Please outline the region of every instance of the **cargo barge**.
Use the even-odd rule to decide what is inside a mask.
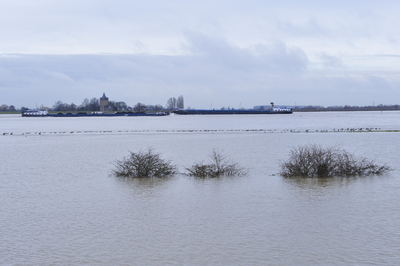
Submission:
[[[88,113],[84,112],[72,113],[63,113],[51,114],[46,111],[27,111],[22,113],[23,118],[24,117],[114,117],[119,116],[117,117],[126,116],[166,116],[170,114],[168,112],[148,113],[125,112],[106,113],[100,112],[92,112]]]
[[[287,109],[277,110],[216,110],[199,109],[195,110],[179,110],[172,112],[179,115],[224,115],[243,114],[292,114],[292,110]]]
[[[177,110],[172,113],[174,113],[180,115],[233,115],[238,114],[242,115],[242,114],[246,115],[251,114],[292,114],[293,112],[291,108],[275,108],[273,102],[271,102],[271,108],[266,110],[248,109],[240,109],[218,110],[199,109],[187,110]]]

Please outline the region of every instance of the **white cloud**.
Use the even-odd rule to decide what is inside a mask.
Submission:
[[[337,64],[337,58],[321,53],[322,61],[330,68],[313,70],[305,53],[299,47],[288,47],[284,42],[274,42],[269,45],[262,44],[244,49],[232,44],[221,38],[216,39],[195,32],[187,33],[187,42],[186,49],[193,54],[181,56],[123,55],[33,55],[3,56],[0,65],[2,71],[8,78],[2,80],[0,86],[5,89],[15,89],[18,93],[7,92],[6,103],[17,105],[29,105],[25,101],[38,102],[50,106],[57,100],[79,104],[83,98],[100,97],[104,91],[112,100],[122,100],[132,105],[139,101],[149,104],[164,104],[169,97],[184,95],[187,105],[199,108],[208,108],[211,101],[215,107],[239,105],[249,107],[271,101],[283,104],[299,103],[325,105],[339,105],[345,100],[359,105],[368,104],[372,101],[390,103],[399,96],[399,77],[388,71],[378,73],[368,70],[349,71],[341,69],[335,70],[329,66]]]

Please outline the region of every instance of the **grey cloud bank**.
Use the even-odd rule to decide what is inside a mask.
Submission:
[[[250,107],[274,101],[278,103],[290,105],[367,105],[374,103],[394,104],[400,102],[400,60],[397,45],[400,35],[393,23],[399,24],[400,19],[394,16],[393,6],[400,7],[396,1],[382,1],[379,5],[374,1],[348,1],[328,4],[324,7],[314,1],[284,1],[279,4],[269,1],[218,1],[214,2],[152,1],[145,3],[134,3],[127,1],[108,2],[42,1],[37,2],[15,1],[19,4],[1,1],[0,33],[5,41],[0,43],[0,103],[32,107],[36,104],[51,106],[58,100],[79,105],[84,98],[100,97],[104,91],[112,100],[122,100],[132,105],[138,102],[149,104],[165,104],[169,97],[184,95],[186,104],[196,108],[223,107]]]

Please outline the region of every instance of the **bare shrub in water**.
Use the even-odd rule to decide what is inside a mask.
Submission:
[[[159,154],[154,152],[152,148],[150,148],[146,151],[132,152],[131,151],[129,156],[122,159],[123,160],[117,160],[114,164],[115,168],[112,173],[117,176],[124,177],[163,177],[173,175],[177,172],[177,167],[169,161],[161,159]]]
[[[300,146],[291,150],[289,159],[281,163],[281,175],[284,177],[312,177],[355,176],[375,175],[383,173],[391,169],[386,165],[376,165],[374,161],[369,160],[365,158],[358,158],[344,150],[334,147],[325,148],[317,145],[309,145],[307,146]]]
[[[215,150],[213,150],[210,156],[210,162],[207,164],[202,162],[193,164],[191,167],[186,168],[189,176],[200,177],[209,177],[230,176],[243,176],[247,174],[247,170],[245,168],[241,167],[236,163],[229,160],[226,156]]]

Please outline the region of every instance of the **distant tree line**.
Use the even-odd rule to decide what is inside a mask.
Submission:
[[[123,111],[146,112],[148,111],[153,112],[158,112],[166,110],[171,111],[177,109],[184,109],[184,99],[182,95],[177,98],[173,97],[168,100],[165,107],[159,104],[151,105],[147,105],[143,103],[139,102],[132,107],[128,106],[125,102],[121,101],[109,101],[108,104],[112,111]],[[82,103],[83,104],[78,105],[71,103],[72,104],[65,103],[60,100],[55,103],[51,108],[46,107],[42,105],[39,109],[44,109],[59,112],[84,111],[100,111],[100,99],[96,98],[89,99],[85,98]]]
[[[16,111],[16,109],[14,105],[9,105],[3,104],[1,105],[0,106],[0,111]]]
[[[347,105],[341,106],[330,106],[326,107],[320,106],[312,106],[312,105],[304,107],[297,107],[293,108],[294,113],[295,112],[303,112],[334,111],[383,111],[396,110],[400,110],[400,106],[398,104],[392,105],[388,105],[378,104],[380,105],[366,106],[351,106]]]
[[[148,105],[139,102],[132,107],[128,106],[124,101],[109,101],[109,105],[113,111],[124,111],[145,112],[149,111],[151,112],[172,111],[178,109],[184,109],[184,100],[183,96],[179,96],[178,98],[172,97],[168,99],[165,107],[159,104],[153,105]],[[359,106],[352,106],[348,105],[340,106],[329,106],[327,107],[315,105],[303,106],[299,106],[292,108],[294,112],[311,112],[334,111],[381,111],[400,110],[400,104],[389,105],[377,104],[379,105]],[[37,109],[50,111],[63,112],[95,111],[100,111],[100,100],[97,98],[88,99],[86,97],[80,105],[65,103],[59,100],[50,108],[42,105]],[[22,106],[19,110],[13,105],[2,104],[0,107],[0,112],[28,111],[29,108]],[[232,108],[228,107],[222,107],[221,110],[229,110]],[[189,105],[186,109],[193,109]],[[260,107],[264,109],[264,106]],[[244,109],[243,107],[239,109]]]
[[[99,111],[100,109],[100,102],[98,98],[93,98],[90,100],[87,98],[85,98],[82,103],[81,105],[77,106],[77,105],[73,103],[69,104],[68,103],[64,103],[60,100],[55,103],[51,109],[51,110],[59,112],[66,111]]]
[[[97,98],[93,98],[90,100],[86,98],[83,100],[82,104],[78,106],[73,103],[69,104],[61,101],[57,101],[53,106],[50,110],[61,112],[66,111],[100,111],[100,100]],[[108,104],[110,108],[111,106],[112,111],[133,111],[137,112],[156,111],[163,111],[164,107],[158,104],[156,105],[146,105],[143,103],[138,102],[137,104],[132,107],[128,106],[125,102],[121,101],[109,101]]]
[[[164,107],[162,105],[158,104],[154,105],[145,105],[147,111],[154,111],[159,112],[164,110]]]

